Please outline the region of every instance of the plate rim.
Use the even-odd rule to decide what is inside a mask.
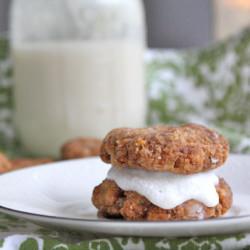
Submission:
[[[6,214],[14,213],[17,214],[24,215],[32,217],[36,217],[44,219],[60,220],[67,221],[84,222],[95,223],[95,222],[107,224],[111,223],[120,224],[120,223],[127,224],[133,223],[134,224],[156,224],[154,223],[161,224],[173,224],[178,225],[176,224],[190,223],[203,224],[204,222],[209,224],[213,223],[218,223],[222,221],[233,221],[237,220],[246,219],[246,218],[250,219],[250,215],[244,215],[236,217],[231,216],[229,217],[222,217],[206,219],[198,220],[187,220],[165,221],[129,221],[118,219],[86,219],[65,217],[41,214],[28,212],[17,210],[3,206],[0,205],[0,212],[2,212],[6,211]]]

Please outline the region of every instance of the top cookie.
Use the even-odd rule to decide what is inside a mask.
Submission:
[[[123,167],[135,167],[153,171],[167,171],[179,174],[191,174],[216,168],[222,165],[227,158],[229,150],[229,145],[226,139],[218,133],[203,126],[195,124],[187,124],[178,127],[172,126],[165,126],[163,125],[154,127],[134,129],[130,128],[121,128],[115,129],[108,133],[103,142],[101,148],[101,157],[104,162],[110,163],[114,166]]]

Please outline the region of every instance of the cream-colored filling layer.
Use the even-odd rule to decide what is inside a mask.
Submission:
[[[137,169],[112,167],[108,173],[107,178],[115,181],[120,188],[126,191],[134,191],[144,196],[152,203],[164,209],[171,209],[190,199],[194,199],[201,202],[208,207],[215,207],[219,202],[219,197],[215,187],[219,183],[219,179],[213,171],[206,172],[189,175],[179,175],[167,172],[156,172]]]

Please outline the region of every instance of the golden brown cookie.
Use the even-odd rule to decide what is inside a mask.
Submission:
[[[12,165],[13,170],[16,169],[23,168],[27,167],[34,166],[47,163],[53,162],[54,161],[50,158],[17,158],[19,159],[10,160],[10,161]]]
[[[230,188],[226,182],[221,178],[216,188],[219,196],[219,204],[214,207],[208,207],[196,200],[189,200],[178,206],[172,209],[163,209],[156,206],[149,201],[143,196],[135,192],[129,191],[124,191],[118,187],[114,181],[106,179],[98,186],[94,190],[92,198],[93,203],[99,211],[99,215],[109,218],[115,218],[119,217],[128,220],[146,220],[150,221],[167,220],[197,220],[218,217],[226,213],[232,204],[232,193]]]
[[[136,129],[130,128],[121,128],[112,130],[105,138],[101,147],[101,157],[104,162],[110,163],[114,166],[125,167],[135,167],[155,171],[168,171],[179,174],[191,174],[216,168],[222,165],[228,157],[229,149],[229,145],[227,141],[223,136],[212,130],[200,125],[192,124],[188,124],[180,126],[160,126]]]
[[[101,140],[93,138],[77,138],[67,142],[63,145],[61,149],[61,153],[62,159],[74,159],[87,157],[94,156],[98,156],[100,153]]]

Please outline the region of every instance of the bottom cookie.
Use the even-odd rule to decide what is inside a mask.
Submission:
[[[219,204],[214,207],[208,207],[196,200],[189,200],[172,209],[163,209],[156,206],[149,201],[144,196],[132,191],[124,191],[118,187],[114,181],[106,179],[94,189],[92,199],[93,203],[98,210],[98,215],[107,218],[122,218],[126,220],[141,220],[156,221],[163,220],[167,221],[174,220],[198,220],[218,217],[226,213],[232,205],[232,193],[228,184],[221,178],[218,185],[216,187],[219,197]]]

